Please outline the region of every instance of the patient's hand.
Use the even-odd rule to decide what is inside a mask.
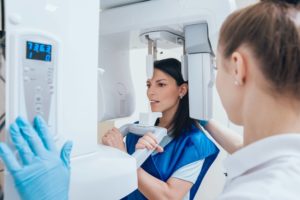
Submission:
[[[147,148],[149,150],[156,150],[158,152],[162,152],[164,151],[162,147],[158,145],[158,143],[156,139],[155,135],[149,132],[150,133],[146,133],[143,137],[139,139],[136,145],[136,149],[142,149]]]
[[[105,145],[117,148],[121,150],[122,151],[127,152],[125,145],[123,141],[123,137],[121,133],[117,128],[114,128],[106,132],[102,138],[102,143]]]

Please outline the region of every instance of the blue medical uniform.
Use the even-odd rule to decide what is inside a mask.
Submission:
[[[213,142],[200,130],[194,126],[188,131],[182,132],[180,136],[174,139],[168,144],[164,147],[164,151],[165,152],[151,155],[144,163],[141,167],[147,172],[153,176],[165,182],[169,179],[174,172],[184,166],[189,164],[200,160],[204,160],[203,166],[195,183],[192,187],[190,191],[190,199],[193,199],[205,175],[209,168],[216,158],[219,152],[219,150]],[[135,146],[141,136],[139,136],[129,133],[126,138],[126,144],[127,150],[129,154],[133,154],[135,150]],[[122,199],[131,200],[141,200],[148,199],[138,190],[136,190],[130,194]]]

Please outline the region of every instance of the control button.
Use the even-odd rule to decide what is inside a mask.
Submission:
[[[16,25],[21,24],[22,20],[22,17],[19,15],[15,13],[11,14],[10,14],[8,18],[10,23],[14,25]]]
[[[37,91],[35,92],[39,92],[43,89],[42,88],[41,86],[36,86],[35,90]]]
[[[28,67],[24,67],[24,71],[26,72],[30,71],[30,68]]]
[[[36,111],[36,114],[42,116],[40,117],[44,117],[44,112],[40,111]]]
[[[24,81],[28,82],[29,80],[30,82],[30,77],[26,76],[24,77]]]
[[[40,113],[41,111],[42,113],[42,104],[36,104],[35,107],[35,111]]]
[[[36,103],[40,103],[42,101],[42,97],[40,95],[36,95],[35,97],[35,101]]]
[[[54,87],[51,83],[49,86],[49,93],[52,94],[54,93]]]

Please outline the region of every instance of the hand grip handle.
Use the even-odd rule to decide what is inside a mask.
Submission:
[[[126,124],[120,128],[120,131],[124,137],[130,132],[131,133],[141,136],[145,135],[148,132],[152,132],[155,136],[159,145],[162,140],[167,134],[167,129],[160,127],[149,126],[151,127],[140,126],[139,124]],[[137,167],[138,169],[153,152],[155,150],[142,149],[138,149],[140,150],[137,150],[131,155],[136,159],[137,163]]]

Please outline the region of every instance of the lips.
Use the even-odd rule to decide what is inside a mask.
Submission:
[[[151,104],[158,103],[160,102],[156,100],[150,100],[150,102]]]

